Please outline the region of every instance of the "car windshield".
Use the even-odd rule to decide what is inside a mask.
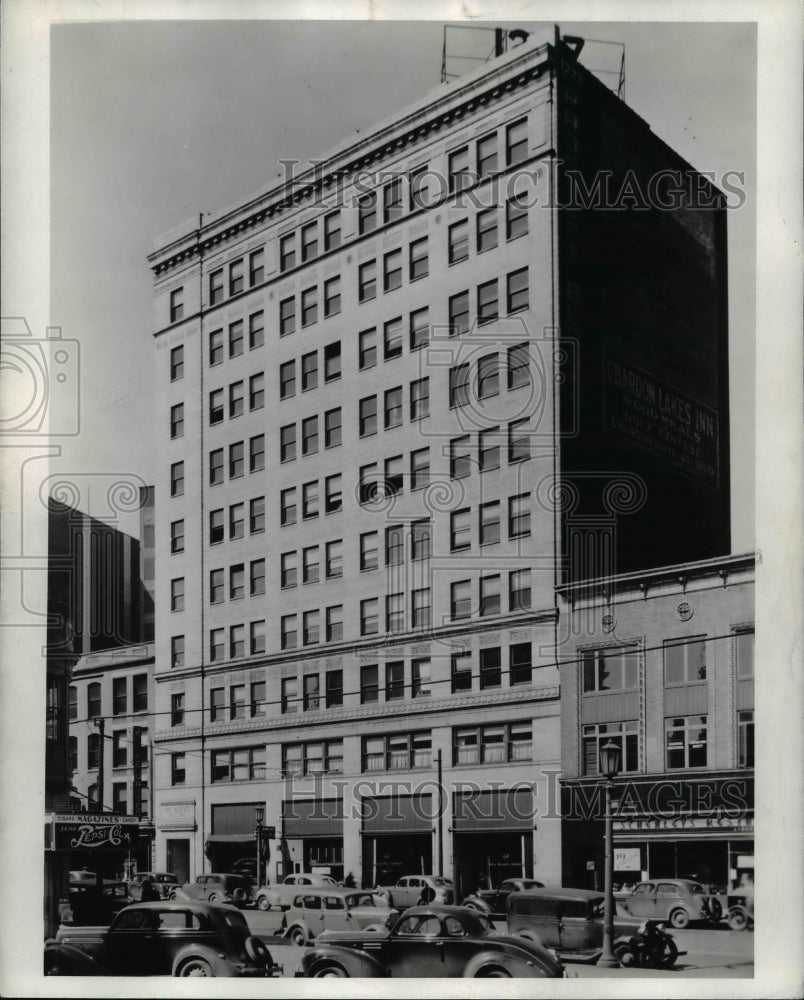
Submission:
[[[478,912],[475,915],[477,921],[481,926],[481,931],[483,934],[488,933],[492,933],[494,929],[492,922],[486,915]]]
[[[689,887],[690,892],[696,894],[702,894],[704,891],[701,885],[696,883],[692,883]]]
[[[348,896],[347,899],[347,904],[349,907],[362,906],[374,906],[375,904],[373,896],[369,893],[361,893]]]

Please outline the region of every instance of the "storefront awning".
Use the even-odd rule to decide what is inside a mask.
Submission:
[[[230,844],[255,842],[256,838],[254,833],[250,834],[215,834],[209,835],[206,839],[206,844]]]

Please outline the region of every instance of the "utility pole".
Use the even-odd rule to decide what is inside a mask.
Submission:
[[[97,806],[98,812],[103,812],[104,806],[104,772],[105,750],[105,718],[102,717],[95,720],[95,724],[98,729],[100,738],[99,743],[98,787],[98,797]]]
[[[438,855],[438,872],[439,876],[443,876],[443,816],[444,806],[443,783],[442,758],[442,751],[439,747],[437,751],[437,776],[439,791],[439,805],[437,823]]]

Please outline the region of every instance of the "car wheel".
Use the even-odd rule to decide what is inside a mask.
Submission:
[[[343,967],[334,963],[325,964],[317,966],[310,976],[313,978],[326,978],[330,977],[341,978],[347,978],[350,976]]]
[[[746,929],[748,922],[747,914],[742,910],[733,910],[729,912],[727,920],[729,928],[734,931],[742,931]]]
[[[209,897],[208,901],[212,904],[220,904],[222,901],[222,899],[218,893],[212,893]]]
[[[183,977],[214,977],[214,972],[210,964],[205,960],[201,958],[194,958],[183,963],[176,972],[176,976]]]
[[[504,969],[498,966],[492,966],[488,967],[483,967],[475,973],[475,978],[512,978],[511,973]]]
[[[250,935],[243,944],[247,955],[256,965],[268,965],[272,964],[272,958],[268,948],[262,940],[254,935]]]
[[[622,945],[615,949],[614,953],[617,960],[622,967],[627,968],[634,967],[638,961],[637,955],[630,945]]]
[[[46,954],[44,960],[44,976],[66,976],[72,974],[72,970],[69,960],[60,955]]]
[[[257,906],[259,910],[264,911],[269,911],[271,908],[271,903],[269,899],[265,896],[260,896],[257,902]]]
[[[689,915],[687,911],[683,909],[677,909],[672,911],[669,917],[669,920],[672,926],[677,929],[682,929],[688,926],[689,920]]]
[[[167,895],[167,899],[173,901],[177,899],[178,888],[173,888],[168,891]]]
[[[295,926],[288,931],[287,935],[291,941],[299,947],[303,947],[307,945],[307,935],[303,928]]]
[[[669,937],[664,940],[664,945],[662,950],[657,949],[653,954],[654,961],[660,968],[669,968],[674,965],[678,957],[678,949],[672,938]]]

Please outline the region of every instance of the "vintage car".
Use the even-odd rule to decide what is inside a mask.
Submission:
[[[369,891],[331,887],[319,888],[309,887],[292,898],[290,906],[285,915],[286,935],[298,945],[306,945],[324,931],[349,931],[384,930],[399,917],[399,911],[383,905],[381,898]]]
[[[76,925],[99,924],[108,924],[115,914],[132,902],[126,883],[103,879],[100,892],[95,881],[82,880],[70,883],[69,892],[69,905],[72,916],[72,923]]]
[[[717,897],[708,895],[700,883],[690,879],[654,879],[637,883],[631,893],[619,899],[619,906],[633,917],[667,921],[675,928],[680,929],[685,927],[692,921],[720,922],[722,915],[722,906]]]
[[[183,898],[207,901],[211,903],[231,904],[242,908],[253,901],[253,892],[251,880],[241,875],[226,873],[211,873],[197,876],[195,882],[183,884],[180,888],[181,897],[179,897],[179,889],[171,890],[171,898]]]
[[[454,892],[452,882],[449,878],[435,875],[411,875],[400,877],[394,886],[377,886],[373,891],[388,901],[388,905],[400,908],[429,903],[453,904],[454,900]]]
[[[546,887],[509,893],[506,905],[508,931],[555,950],[561,959],[587,963],[596,962],[602,952],[605,896],[597,891],[562,887]],[[623,965],[634,964],[631,957],[638,951],[637,942],[651,940],[650,956],[653,964],[668,967],[674,963],[680,953],[671,936],[655,921],[648,922],[615,914],[613,951]]]
[[[162,898],[170,898],[171,892],[180,884],[177,876],[171,873],[153,872],[137,872],[128,882],[128,891],[133,900],[141,901],[143,883],[149,878],[154,887]]]
[[[729,895],[727,899],[728,906],[727,915],[727,922],[730,929],[735,931],[754,930],[754,900],[753,893],[740,895]]]
[[[479,889],[463,899],[462,905],[475,908],[485,913],[504,917],[506,912],[506,902],[510,892],[544,887],[544,883],[530,878],[510,878],[502,881],[496,889]]]
[[[459,977],[468,978],[539,977],[558,978],[564,975],[563,966],[553,952],[523,938],[496,934],[486,916],[470,908],[441,905],[431,905],[406,909],[391,930],[365,931],[361,933],[325,931],[319,936],[314,947],[304,954],[295,975],[299,977]]]
[[[301,887],[337,888],[338,884],[335,879],[328,875],[312,873],[296,873],[287,875],[280,884],[261,887],[256,893],[255,902],[258,908],[265,911],[274,908],[287,908]]]
[[[231,976],[266,977],[281,974],[282,969],[274,964],[267,948],[261,940],[251,935],[244,916],[236,910],[206,903],[162,901],[132,904],[118,914],[109,927],[60,927],[56,938],[45,942],[45,975],[120,975]]]

